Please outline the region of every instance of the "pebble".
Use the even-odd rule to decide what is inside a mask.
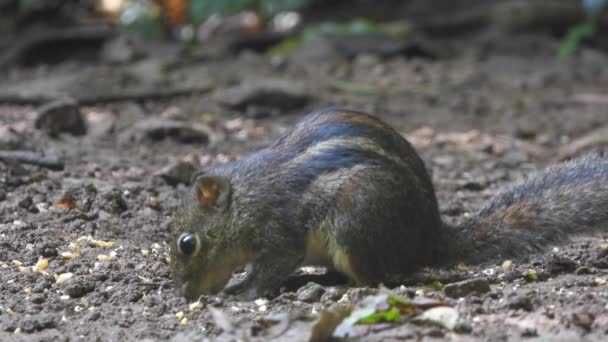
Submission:
[[[308,284],[300,288],[297,292],[297,300],[308,303],[318,302],[326,291],[324,287],[318,284],[310,282]]]
[[[476,279],[470,279],[458,282],[445,285],[444,290],[445,295],[452,298],[458,298],[466,296],[472,293],[479,295],[490,291],[490,285],[487,279],[481,278]]]
[[[575,261],[567,257],[555,254],[553,254],[550,259],[547,263],[546,267],[547,271],[551,274],[557,274],[566,272],[570,273],[576,270],[577,265]]]
[[[595,320],[595,316],[593,314],[585,312],[579,312],[577,313],[573,313],[572,316],[572,320],[574,324],[582,328],[587,331],[590,331],[593,324]]]
[[[510,309],[515,310],[522,309],[526,311],[532,311],[534,308],[534,304],[531,297],[527,295],[514,294],[507,299],[506,306]]]
[[[65,98],[52,101],[42,105],[36,109],[35,127],[46,132],[51,136],[55,137],[63,133],[67,133],[78,136],[86,134],[87,128],[85,121],[81,113],[77,102],[73,99]]]
[[[39,315],[32,316],[26,315],[20,323],[20,326],[23,332],[27,333],[31,333],[57,327],[59,318],[55,315],[47,314],[37,314]]]
[[[92,281],[84,279],[75,279],[67,284],[64,290],[66,294],[73,298],[79,298],[91,292],[95,289],[95,285]]]
[[[325,291],[321,297],[320,300],[322,303],[335,302],[339,300],[343,296],[346,291],[342,288],[332,287],[328,287]]]

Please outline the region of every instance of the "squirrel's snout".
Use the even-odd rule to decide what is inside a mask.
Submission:
[[[182,285],[175,288],[178,289],[179,295],[188,299],[192,299],[198,295],[197,293],[193,293],[195,292],[192,285],[192,282],[188,281],[186,281],[180,284]]]

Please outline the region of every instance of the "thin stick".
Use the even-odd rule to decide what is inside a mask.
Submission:
[[[4,151],[0,151],[0,160],[7,161],[17,162],[45,167],[52,170],[64,170],[64,162],[55,155],[41,155],[37,153],[31,151],[15,150],[6,150]]]

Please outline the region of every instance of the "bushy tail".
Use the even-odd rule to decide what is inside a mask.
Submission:
[[[554,166],[513,185],[508,189],[495,197],[481,210],[461,225],[447,232],[448,238],[447,244],[454,247],[447,253],[452,254],[450,259],[460,262],[475,263],[499,259],[508,259],[522,257],[535,252],[544,251],[577,235],[590,234],[597,232],[608,233],[608,159],[594,156],[589,156],[580,159]]]

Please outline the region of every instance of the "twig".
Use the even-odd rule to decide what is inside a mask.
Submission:
[[[7,161],[17,162],[45,167],[52,170],[64,170],[64,162],[55,155],[41,155],[32,151],[14,150],[4,151],[0,151],[0,160]]]
[[[150,99],[160,99],[181,96],[206,93],[213,88],[211,84],[203,84],[205,85],[191,87],[167,89],[152,89],[129,91],[125,91],[121,93],[110,93],[78,95],[70,95],[75,98],[80,105],[85,105],[116,102],[127,101],[138,101]],[[20,93],[4,94],[0,93],[0,103],[21,104],[33,104],[33,105],[45,103],[61,97],[57,94],[36,94]]]
[[[413,94],[436,95],[437,91],[432,86],[418,85],[396,86],[381,86],[372,84],[349,82],[332,79],[325,79],[327,86],[338,91],[359,95],[400,95]]]
[[[602,126],[590,132],[585,135],[574,140],[559,149],[558,156],[558,160],[565,160],[573,157],[583,151],[597,146],[608,144],[608,125]]]

